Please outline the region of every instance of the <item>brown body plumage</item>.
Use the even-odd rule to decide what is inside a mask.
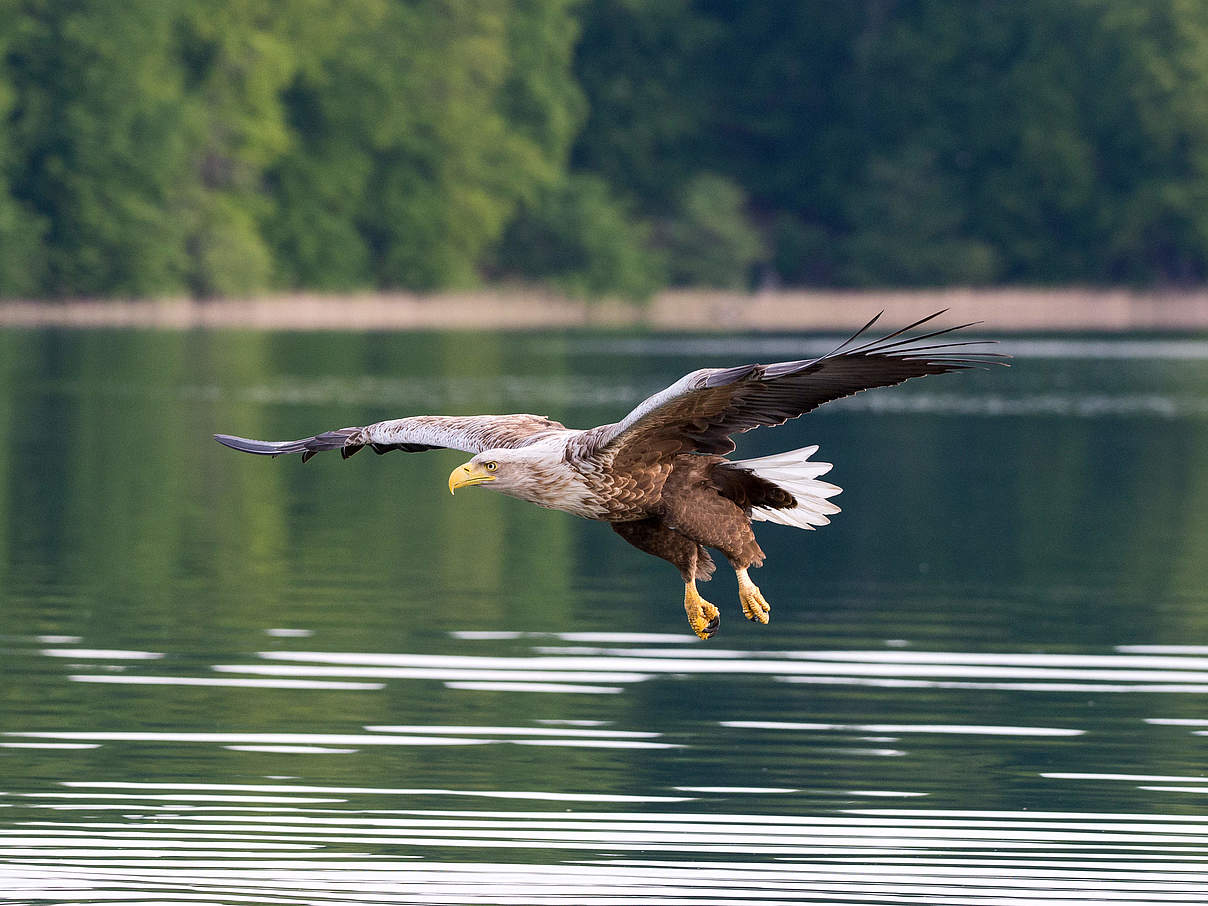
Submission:
[[[454,448],[477,454],[450,475],[449,490],[478,484],[539,505],[611,523],[616,532],[635,547],[675,564],[685,582],[685,607],[691,628],[704,639],[716,632],[719,611],[697,595],[695,582],[709,578],[716,567],[706,548],[720,550],[737,574],[742,611],[751,620],[767,623],[769,606],[746,573],[765,559],[750,522],[772,521],[803,528],[825,525],[838,508],[827,500],[840,489],[818,479],[831,465],[810,460],[816,446],[755,460],[732,461],[723,457],[735,448],[732,435],[757,427],[779,425],[822,404],[865,389],[896,384],[913,377],[966,369],[1001,360],[996,354],[964,351],[970,342],[921,343],[961,328],[944,328],[913,339],[899,339],[904,332],[937,316],[933,315],[877,340],[853,346],[876,318],[832,352],[815,359],[695,371],[641,403],[618,423],[575,431],[547,418],[528,414],[468,417],[418,416],[341,429],[295,441],[267,442],[216,434],[217,441],[240,451],[268,455],[300,453],[304,462],[320,451],[339,449],[345,458],[367,446],[379,453]]]

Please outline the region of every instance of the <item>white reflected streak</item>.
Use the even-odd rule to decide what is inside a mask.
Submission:
[[[800,791],[794,788],[759,787],[727,787],[723,786],[709,787],[698,787],[678,786],[673,789],[685,792],[691,792],[725,794],[776,794],[795,793]]]
[[[694,636],[687,634],[624,632],[603,632],[595,631],[571,632],[480,631],[461,630],[449,632],[451,637],[466,640],[497,640],[542,639],[556,638],[566,641],[626,644],[685,644],[699,642]]]
[[[1137,789],[1148,791],[1172,792],[1201,794],[1208,794],[1208,788],[1203,787],[1165,786],[1148,786],[1142,785]]]
[[[115,675],[70,675],[69,679],[76,682],[130,685],[192,686],[332,690],[380,690],[386,686],[382,683],[293,679],[261,679],[239,678],[189,677]]]
[[[94,834],[76,838],[61,836],[54,836],[0,839],[0,844],[6,849],[39,847],[44,845],[65,848],[73,847],[103,850],[157,848],[162,849],[249,850],[312,851],[321,848],[316,844],[272,841],[236,840],[228,842],[217,840],[194,840],[165,838],[149,839],[125,836],[111,839],[102,838]]]
[[[562,683],[533,682],[483,681],[446,681],[442,684],[447,688],[468,691],[521,692],[584,694],[619,694],[625,691],[622,686],[608,686]]]
[[[1149,839],[1152,831],[1199,835],[1208,833],[1208,820],[1203,816],[1177,816],[1161,814],[1074,812],[990,811],[883,807],[838,810],[836,815],[800,815],[743,813],[641,812],[577,811],[565,817],[557,812],[527,810],[523,811],[411,810],[402,814],[453,819],[467,825],[487,819],[541,823],[594,822],[613,827],[626,826],[644,827],[665,824],[678,825],[696,832],[713,825],[720,833],[735,825],[747,825],[763,833],[800,832],[826,826],[860,830],[870,826],[884,828],[886,832],[911,831],[915,828],[947,828],[948,835],[957,836],[963,827],[982,827],[990,838],[997,829],[1040,828],[1086,830],[1112,829],[1134,831],[1141,835],[1137,839]],[[183,820],[222,821],[272,821],[271,817],[258,816],[245,818],[237,815],[217,817],[207,816],[189,817]],[[315,821],[341,823],[343,819],[321,819]],[[308,821],[312,819],[288,817],[285,821]]]
[[[784,656],[792,659],[850,661],[865,663],[894,663],[1031,666],[1100,668],[1191,669],[1208,670],[1208,658],[1027,653],[943,652],[908,651],[890,650],[844,650],[784,652]]]
[[[650,673],[600,671],[601,664],[595,661],[585,669],[563,671],[534,669],[529,658],[501,659],[511,666],[501,669],[478,669],[458,667],[456,657],[438,660],[449,662],[444,666],[418,667],[299,666],[275,664],[229,665],[214,665],[213,670],[226,673],[244,673],[275,676],[322,676],[367,677],[390,679],[430,679],[450,681],[495,682],[512,682],[627,683],[640,682],[651,678]]]
[[[1194,727],[1208,727],[1208,719],[1201,719],[1181,718],[1177,719],[1147,718],[1144,722],[1152,725],[1167,726]]]
[[[1022,821],[1044,820],[1067,821],[1103,821],[1201,823],[1205,822],[1205,817],[1156,813],[1114,813],[1092,812],[1046,811],[930,809],[883,808],[879,809],[842,809],[841,814],[873,816],[883,816],[891,818],[943,818]]]
[[[539,646],[531,650],[545,655],[679,659],[683,658],[743,661],[760,660],[776,660],[878,664],[905,664],[999,666],[1056,668],[1095,668],[1115,670],[1125,668],[1189,670],[1208,670],[1208,658],[1106,655],[917,651],[898,648],[893,649],[756,652],[733,649],[712,648],[696,650],[573,646]]]
[[[496,831],[421,828],[411,832],[376,830],[343,835],[327,829],[328,837],[306,836],[310,841],[321,842],[472,848],[592,850],[602,849],[633,852],[660,851],[687,853],[701,852],[753,855],[812,855],[822,847],[849,848],[854,855],[869,849],[911,851],[944,851],[1049,850],[1085,846],[1107,847],[1127,852],[1169,853],[1170,843],[1203,845],[1204,838],[1165,837],[1161,835],[1029,833],[944,834],[887,829],[877,834],[875,829],[812,829],[804,835],[730,834],[712,836],[696,833],[638,834],[631,832]]]
[[[106,841],[92,841],[92,849],[52,848],[48,847],[14,848],[0,848],[0,859],[22,858],[43,860],[52,858],[72,860],[83,859],[104,859],[106,864],[115,864],[110,861],[114,850],[105,848]],[[198,843],[196,851],[187,843],[178,844],[171,849],[157,849],[131,846],[125,841],[113,841],[117,846],[136,852],[140,857],[157,859],[153,865],[160,865],[159,859],[188,858],[221,858],[227,854],[219,843]],[[268,850],[264,855],[275,856],[279,859],[287,859],[293,854],[291,850],[312,850],[319,847],[299,844],[278,844],[252,845],[232,844],[231,855],[239,855],[248,850]],[[163,898],[161,889],[157,886],[154,897],[121,895],[120,899],[134,906],[164,906],[182,899],[179,895],[170,900]],[[216,900],[199,896],[195,899],[204,899],[209,903],[223,903],[222,899]],[[95,893],[90,892],[88,902],[100,899]],[[40,868],[46,863],[38,862]],[[74,904],[80,900],[69,900]]]
[[[227,745],[222,748],[233,751],[254,752],[284,754],[351,754],[360,750],[353,748],[339,748],[316,746],[278,745]]]
[[[128,803],[111,804],[81,801],[62,803],[33,803],[23,804],[24,808],[69,812],[74,811],[120,811],[129,812],[132,806]],[[175,804],[167,805],[142,802],[137,805],[139,813],[160,811],[177,812],[198,808],[211,808],[207,806],[198,806],[183,804]],[[233,809],[239,806],[215,806],[216,809]]]
[[[548,725],[588,727],[606,726],[614,722],[610,720],[582,719],[572,719],[542,718],[536,720],[536,723]]]
[[[147,853],[139,852],[134,858],[118,858],[109,852],[103,862],[84,862],[73,859],[58,865],[42,858],[27,864],[0,864],[0,881],[23,878],[22,872],[27,871],[34,881],[58,880],[64,875],[106,879],[116,874],[126,875],[129,869],[154,869],[146,879],[157,886],[180,879],[187,883],[199,877],[252,880],[260,883],[272,878],[294,878],[299,885],[322,885],[337,879],[355,884],[377,879],[383,882],[410,865],[400,860],[418,859],[418,856],[396,855],[377,857],[363,853],[294,852],[256,853],[256,858],[241,859],[225,853],[181,853],[153,858],[142,858]],[[189,871],[182,879],[177,872]],[[147,904],[147,900],[139,898],[138,903]]]
[[[406,734],[445,734],[458,735],[463,734],[501,736],[529,736],[642,739],[660,737],[662,733],[650,731],[603,730],[589,729],[517,727],[494,726],[478,727],[427,725],[368,725],[364,729],[375,732]]]
[[[100,747],[100,743],[62,743],[40,742],[0,742],[0,748],[45,749],[78,750],[94,749]]]
[[[515,640],[524,638],[529,634],[518,631],[499,631],[477,630],[456,630],[449,633],[451,637],[464,640]]]
[[[503,799],[567,802],[657,803],[670,803],[695,801],[695,797],[653,796],[622,794],[590,793],[566,793],[542,791],[470,791],[443,790],[422,792],[443,795],[468,796]]]
[[[690,797],[679,797],[533,791],[458,790],[423,788],[393,788],[260,784],[231,784],[101,781],[63,781],[60,785],[75,788],[106,789],[204,790],[234,792],[247,792],[358,795],[422,795],[474,797],[527,800],[633,803],[664,803],[692,801]],[[467,815],[480,814],[468,811]],[[489,816],[494,813],[481,813]]]
[[[925,822],[892,823],[854,822],[844,825],[831,822],[779,825],[776,816],[764,816],[764,824],[715,826],[707,821],[692,824],[540,821],[530,822],[443,822],[363,820],[352,826],[346,821],[274,821],[270,816],[258,820],[249,816],[218,825],[212,816],[202,823],[183,825],[158,823],[145,829],[159,833],[186,830],[184,837],[254,833],[253,838],[281,848],[280,838],[263,836],[263,832],[298,834],[308,848],[318,842],[413,843],[432,840],[446,845],[515,847],[541,845],[587,848],[597,845],[636,851],[656,847],[670,851],[759,852],[761,848],[789,849],[807,854],[820,844],[832,846],[993,850],[997,848],[1042,849],[1088,845],[1170,854],[1170,845],[1191,846],[1201,853],[1208,837],[1180,827],[1174,833],[1160,828],[1131,829],[1099,825],[1085,826],[967,822],[961,825]],[[111,840],[100,834],[106,825],[86,825],[77,839],[52,838],[54,845],[111,846],[143,839],[135,834]],[[144,839],[144,845],[178,845],[179,841],[157,838]],[[226,843],[209,842],[205,845],[227,847]],[[0,845],[12,845],[12,841],[0,840]]]
[[[316,866],[334,873],[317,881],[337,881],[339,888],[325,890],[322,899],[340,900],[380,893],[391,903],[575,904],[674,904],[794,902],[851,902],[857,894],[860,902],[931,902],[951,902],[948,893],[991,906],[1048,901],[1035,898],[1050,895],[1063,902],[1095,902],[1132,903],[1172,901],[1195,902],[1186,896],[1204,889],[1182,877],[1170,878],[1168,885],[1136,884],[1127,872],[1106,872],[1087,879],[1076,872],[1041,871],[1014,879],[996,875],[993,870],[961,865],[952,867],[852,865],[805,861],[772,865],[697,861],[687,868],[683,862],[616,859],[549,866],[460,862],[380,863],[342,863]],[[237,881],[265,881],[264,893],[284,893],[311,889],[306,874],[287,870],[308,863],[302,860],[281,864],[286,871],[272,876],[234,876]],[[57,884],[106,883],[112,872],[90,867],[85,871],[70,867],[71,877],[56,877]],[[37,868],[21,866],[2,875],[12,881],[38,882]],[[199,872],[195,880],[205,884],[233,876],[229,871]],[[117,875],[115,883],[154,880],[154,876]],[[233,866],[234,862],[192,863],[198,867]],[[899,880],[902,886],[887,891],[885,883]],[[923,894],[943,894],[943,900],[919,897]],[[803,899],[809,892],[823,899]]]
[[[1086,731],[1079,729],[935,724],[840,724],[766,721],[719,721],[721,726],[737,728],[791,730],[861,732],[894,734],[917,733],[976,735],[1063,737],[1083,735]]]
[[[516,745],[572,747],[583,748],[659,749],[684,748],[681,744],[648,742],[631,740],[598,740],[576,739],[518,739],[509,741]]]
[[[1208,694],[1208,684],[1143,684],[1032,682],[995,682],[919,680],[901,679],[881,679],[854,677],[838,677],[776,676],[776,680],[781,682],[823,685],[854,685],[884,688],[1008,690],[1006,691],[1100,693],[1177,693]]]
[[[40,653],[45,656],[63,658],[83,659],[136,660],[159,659],[164,657],[164,653],[133,650],[111,649],[86,649],[68,648],[66,649],[43,649]]]
[[[159,793],[101,793],[91,792],[85,793],[49,791],[38,793],[11,793],[6,795],[35,799],[160,800],[178,802],[214,802],[252,804],[335,804],[347,802],[341,798],[312,798],[292,796],[245,796],[217,794]]]
[[[8,737],[67,740],[151,742],[190,742],[232,744],[261,744],[358,746],[371,745],[474,745],[488,743],[492,740],[375,734],[269,733],[181,732],[79,732],[75,731],[35,732],[19,732],[9,731],[2,734]]]
[[[1168,783],[1208,783],[1208,777],[1191,777],[1176,775],[1155,775],[1112,773],[1070,772],[1042,772],[1039,776],[1050,779],[1085,780],[1103,780],[1133,782]]]
[[[868,652],[872,656],[851,663],[851,659],[862,652],[832,652],[830,657],[797,654],[781,659],[725,656],[724,652],[714,652],[712,656],[668,656],[665,651],[656,656],[557,656],[509,657],[403,654],[375,654],[352,652],[259,652],[263,659],[388,668],[426,668],[444,671],[460,670],[531,671],[531,679],[552,680],[549,671],[632,671],[641,678],[653,673],[731,673],[838,676],[929,677],[967,677],[1000,679],[1105,680],[1120,683],[1199,682],[1208,687],[1208,671],[1184,670],[1102,669],[974,664],[965,663],[966,655],[950,655],[954,662],[928,660],[916,662],[901,651],[885,652]],[[510,676],[446,676],[450,679],[525,679],[513,671]],[[259,665],[259,669],[222,665],[214,669],[260,672],[268,665]],[[337,675],[367,675],[385,677],[391,673],[355,673],[350,670]],[[308,668],[310,675],[321,675],[317,668]]]
[[[491,904],[495,906],[610,906],[621,903],[637,906],[715,906],[719,903],[752,904],[786,903],[809,904],[838,903],[955,903],[966,906],[973,902],[987,906],[1029,906],[1055,903],[1112,903],[1118,906],[1144,906],[1158,902],[1202,902],[1194,892],[1188,894],[1181,885],[1167,889],[1071,880],[1049,886],[1041,882],[1014,886],[1010,880],[967,880],[962,877],[921,877],[885,890],[885,880],[824,873],[803,873],[793,878],[741,879],[734,874],[713,878],[704,875],[632,877],[603,869],[579,869],[575,877],[563,880],[499,874],[493,883],[455,863],[429,875],[397,880],[390,886],[381,888],[356,881],[351,893],[331,891],[320,885],[321,895],[278,880],[263,890],[259,884],[236,896],[220,885],[211,897],[203,893],[157,895],[156,899],[130,899],[120,891],[88,887],[88,902],[115,898],[139,906],[154,906],[203,899],[208,904],[235,902],[354,902],[361,906],[387,906],[391,904]],[[265,899],[269,893],[290,899]],[[1160,899],[1154,901],[1148,894],[1155,889]]]

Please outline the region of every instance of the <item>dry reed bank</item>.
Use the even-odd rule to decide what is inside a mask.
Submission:
[[[617,301],[586,302],[535,292],[490,290],[430,295],[387,293],[340,295],[295,294],[238,299],[74,300],[56,302],[0,301],[0,327],[120,327],[173,329],[224,328],[247,329],[326,330],[532,329],[583,327],[621,328],[638,327],[662,331],[795,331],[854,328],[876,312],[885,308],[893,322],[946,307],[959,319],[984,321],[991,331],[1208,331],[1208,290],[1155,292],[1102,290],[947,289],[930,291],[775,291],[752,294],[706,291],[666,291],[643,305]]]

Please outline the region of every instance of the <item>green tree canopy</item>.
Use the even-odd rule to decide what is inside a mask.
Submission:
[[[274,288],[460,288],[488,278],[542,282],[581,294],[646,295],[666,283],[734,287],[769,277],[788,284],[1189,283],[1208,276],[1208,6],[1191,0],[976,0],[877,0],[773,2],[762,0],[303,0],[0,0],[0,292],[6,295],[239,294]]]

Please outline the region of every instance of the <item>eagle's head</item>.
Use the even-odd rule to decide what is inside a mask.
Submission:
[[[492,449],[477,454],[469,461],[453,470],[449,477],[449,488],[451,493],[465,486],[490,485],[490,489],[514,496],[527,497],[534,478],[532,457],[523,455],[522,451],[511,449]]]
[[[583,514],[591,509],[586,502],[591,495],[578,476],[563,460],[561,447],[535,444],[524,448],[506,448],[483,451],[451,472],[448,484],[451,493],[462,487],[481,485],[498,492],[547,507]]]

